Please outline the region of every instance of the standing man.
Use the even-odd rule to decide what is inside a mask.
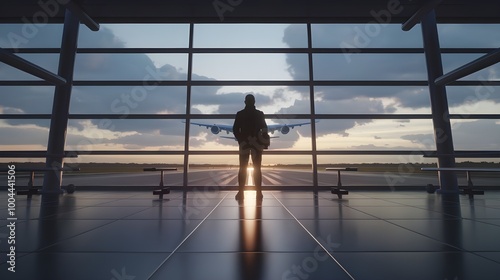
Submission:
[[[243,199],[244,195],[244,188],[247,176],[247,170],[250,154],[252,158],[254,181],[257,193],[257,199],[261,199],[263,197],[261,188],[262,182],[261,164],[262,160],[262,151],[269,146],[269,138],[267,137],[267,126],[263,112],[255,109],[255,97],[249,93],[245,98],[245,108],[237,113],[233,127],[233,132],[235,137],[239,144],[239,171],[238,176],[239,190],[236,196],[238,200]]]

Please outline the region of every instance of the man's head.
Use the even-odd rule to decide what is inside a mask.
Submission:
[[[249,106],[255,105],[255,98],[252,94],[248,94],[249,95],[246,95],[245,99],[245,103],[248,107]]]

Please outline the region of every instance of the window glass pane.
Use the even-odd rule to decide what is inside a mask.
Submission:
[[[145,120],[123,119],[109,119],[77,120],[69,120],[66,147],[67,150],[89,151],[88,152],[100,150],[184,150],[184,132],[185,126],[182,120]]]
[[[212,86],[196,86],[192,88],[192,97],[191,101],[192,107],[191,113],[196,114],[234,114],[245,107],[244,99],[247,94],[253,94],[256,99],[256,108],[262,111],[266,114],[296,114],[309,113],[310,111],[308,87],[261,86],[226,86],[222,87]]]
[[[447,73],[460,67],[484,55],[485,54],[442,54],[443,68],[443,72]],[[500,75],[497,74],[500,73],[500,64],[497,63],[464,77],[459,80],[482,80],[480,81],[489,80],[500,80]]]
[[[271,144],[269,148],[271,150],[309,150],[312,148],[311,143],[311,121],[306,119],[295,119],[291,120],[287,119],[269,119],[271,120],[266,120],[271,137]]]
[[[444,48],[498,48],[500,45],[500,24],[438,24],[438,30],[439,34],[440,46]]]
[[[20,48],[60,48],[61,44],[63,24],[46,24],[42,25],[30,24],[5,24],[3,22],[0,26],[0,48],[11,48],[15,49]]]
[[[0,86],[0,113],[5,114],[50,114],[52,110],[54,87],[50,86]]]
[[[101,54],[78,54],[76,59],[75,72],[75,80],[140,80],[150,82],[165,80],[186,80],[187,62],[187,55],[183,54],[113,54],[103,53]]]
[[[70,112],[76,114],[123,114],[124,116],[130,114],[184,114],[186,111],[186,87],[176,86],[156,86],[108,86],[104,87],[94,86],[76,86],[73,88],[70,108]]]
[[[427,80],[427,76],[425,60],[423,54],[313,54],[314,72],[314,76],[316,80]]]
[[[302,48],[307,47],[307,29],[305,24],[212,24],[195,24],[194,29],[194,47],[197,48],[289,48],[287,47]]]
[[[447,86],[447,92],[449,108],[449,112],[452,114],[498,114],[500,111],[500,87],[496,86],[482,85],[477,86]]]
[[[341,180],[342,186],[348,189],[351,186],[362,186],[387,187],[387,190],[395,190],[395,188],[407,186],[422,186],[423,189],[427,184],[439,185],[436,174],[429,172],[422,172],[420,169],[424,163],[430,166],[435,166],[435,159],[425,158],[422,155],[392,155],[388,156],[380,155],[318,155],[318,178],[319,186],[337,186],[338,171],[326,171],[326,168],[345,167],[356,167],[358,171],[341,171]]]
[[[235,120],[230,119],[220,120],[211,119],[209,120],[192,120],[190,131],[190,150],[238,150],[238,144],[234,138],[232,127]],[[311,137],[310,120],[298,119],[291,120],[283,119],[266,119],[271,138],[270,150],[311,150]]]
[[[218,150],[229,150],[238,151],[238,144],[232,132],[232,128],[234,121],[233,119],[193,119],[190,123],[191,125],[190,129],[189,150],[205,150],[209,151]]]
[[[55,74],[59,73],[58,72],[59,54],[26,54],[15,54],[18,56],[42,68]],[[0,80],[42,80],[37,77],[3,63],[0,63]]]
[[[461,120],[451,119],[454,146],[456,150],[492,150],[496,151],[500,150],[500,120],[487,120],[479,119]]]
[[[223,80],[308,80],[308,62],[306,54],[253,54],[193,54],[193,80],[204,80],[208,79]],[[290,68],[290,63],[301,70],[298,72],[294,72],[295,70]]]
[[[356,86],[319,86],[315,88],[315,109],[317,114],[397,114],[401,113],[414,114],[428,114],[431,112],[430,107],[430,99],[427,87],[405,86],[406,87],[394,86],[372,86],[368,87]]]
[[[47,148],[50,120],[41,120],[8,119],[0,122],[0,140],[0,150],[6,151],[29,150],[46,150]]]
[[[94,32],[86,28],[82,28],[80,33],[79,42],[79,47],[84,48],[187,48],[189,37],[189,24],[101,24],[100,31]]]
[[[301,187],[306,186],[312,186],[312,155],[268,155],[264,154],[262,164],[263,186],[271,186],[275,187],[284,186],[297,186]]]
[[[164,186],[183,186],[183,156],[179,155],[91,155],[80,155],[76,158],[69,158],[65,159],[65,164],[71,166],[80,168],[80,171],[71,174],[71,176],[63,176],[63,185],[73,184],[77,186],[141,186],[148,192],[153,188],[158,187],[160,180],[160,172],[143,171],[144,168],[157,167],[177,168],[177,171],[168,171],[164,172],[163,181]],[[65,171],[64,175],[68,174]]]
[[[312,186],[312,157],[309,155],[268,155],[264,154],[262,161],[262,186]],[[238,178],[239,161],[237,153],[236,155],[220,156],[215,157],[211,155],[196,155],[190,156],[190,164],[189,168],[190,172],[188,176],[189,180],[188,184],[192,186],[238,186]],[[247,175],[252,174],[253,170],[249,165],[247,174],[246,190],[251,189],[254,184],[253,177]]]
[[[435,149],[432,120],[398,120],[387,120],[383,119],[371,120],[363,120],[349,119],[347,120],[321,120],[316,124],[317,138],[317,146],[318,150],[416,150],[420,149],[425,150],[431,150]]]
[[[410,31],[406,32],[401,29],[401,24],[378,24],[374,23],[372,24],[312,24],[312,43],[314,48],[404,48],[418,48],[422,47],[421,33],[420,28],[414,28]]]

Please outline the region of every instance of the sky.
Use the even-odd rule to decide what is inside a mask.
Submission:
[[[185,124],[180,120],[69,120],[66,150],[184,150]],[[348,119],[344,120],[322,120],[316,124],[318,150],[434,150],[432,120],[382,120]],[[186,112],[187,88],[182,86],[75,86],[72,93],[70,113],[79,114],[182,114]],[[314,99],[315,111],[320,114],[392,114],[397,113],[430,114],[430,100],[427,87],[409,86],[388,87],[384,86],[316,86]],[[309,69],[307,54],[290,53],[244,54],[218,54],[196,53],[193,57],[193,80],[257,80],[308,81]],[[308,86],[193,86],[191,112],[197,114],[233,114],[244,107],[243,98],[248,93],[256,94],[257,108],[268,114],[310,114],[310,95]],[[424,54],[340,54],[313,54],[313,78],[320,81],[337,80],[427,80]],[[187,81],[187,54],[102,54],[78,54],[75,68],[75,80],[127,80],[150,81],[158,80]],[[301,24],[196,24],[194,30],[194,48],[300,48],[307,47],[306,25]],[[99,32],[92,32],[84,26],[80,27],[79,47],[104,48],[188,48],[189,26],[184,24],[168,25],[123,25],[103,24]],[[337,48],[354,47],[373,48],[386,47],[417,48],[422,47],[419,25],[408,32],[402,32],[399,24],[383,25],[318,24],[312,26],[313,48]],[[49,120],[0,120],[0,150],[37,150],[47,148]],[[14,114],[37,113],[51,113],[54,86],[28,86],[18,87],[0,86],[0,112]],[[454,143],[456,150],[500,150],[500,120],[452,120]],[[500,110],[500,88],[487,86],[447,87],[450,113],[480,114],[486,113],[497,114]],[[500,25],[439,25],[440,47],[498,48],[500,44]],[[0,26],[0,48],[60,47],[61,25],[44,25],[29,35],[21,25],[4,25]],[[237,143],[230,139],[221,138],[203,127],[191,126],[190,131],[189,150],[237,150]],[[310,150],[312,146],[310,125],[293,129],[288,135],[276,134],[270,149],[285,150]],[[480,54],[443,54],[443,66],[446,73],[480,56]],[[57,73],[58,54],[19,54],[24,58]],[[36,80],[37,78],[0,63],[0,80]],[[500,76],[500,65],[496,64],[463,79],[499,80]],[[85,161],[135,161],[164,160],[159,157],[138,158],[86,156]],[[319,162],[346,161],[356,160],[369,162],[383,160],[379,157],[350,157],[319,156]],[[310,157],[283,156],[276,163],[311,161]],[[216,161],[227,162],[227,157],[193,156],[194,162]],[[305,120],[267,119],[267,124],[288,124]],[[232,125],[232,120],[192,120],[199,122]],[[383,158],[387,162],[401,161],[401,158]],[[172,156],[170,160],[182,161],[182,157]]]

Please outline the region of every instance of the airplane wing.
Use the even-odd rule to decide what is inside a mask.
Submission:
[[[204,127],[208,129],[210,129],[211,132],[216,135],[225,130],[226,134],[234,133],[231,125],[217,124],[210,124],[204,123],[190,122],[190,124],[199,126]],[[273,133],[276,131],[278,131],[284,135],[289,133],[291,129],[292,129],[296,127],[306,125],[310,125],[310,122],[306,122],[302,123],[282,124],[271,125],[268,125],[268,132]],[[220,137],[234,139],[234,137],[224,136]],[[270,137],[273,138],[279,138],[277,137]]]
[[[284,124],[268,125],[268,131],[272,133],[273,133],[276,131],[278,131],[282,133],[282,134],[286,134],[290,132],[290,129],[292,129],[295,127],[306,125],[310,125],[312,123],[308,122],[303,122],[305,123]]]
[[[204,123],[190,122],[190,124],[195,125],[196,125],[207,128],[208,129],[214,134],[218,134],[222,131],[226,131],[227,134],[229,134],[233,132],[232,126],[231,125],[217,124],[208,124]]]

